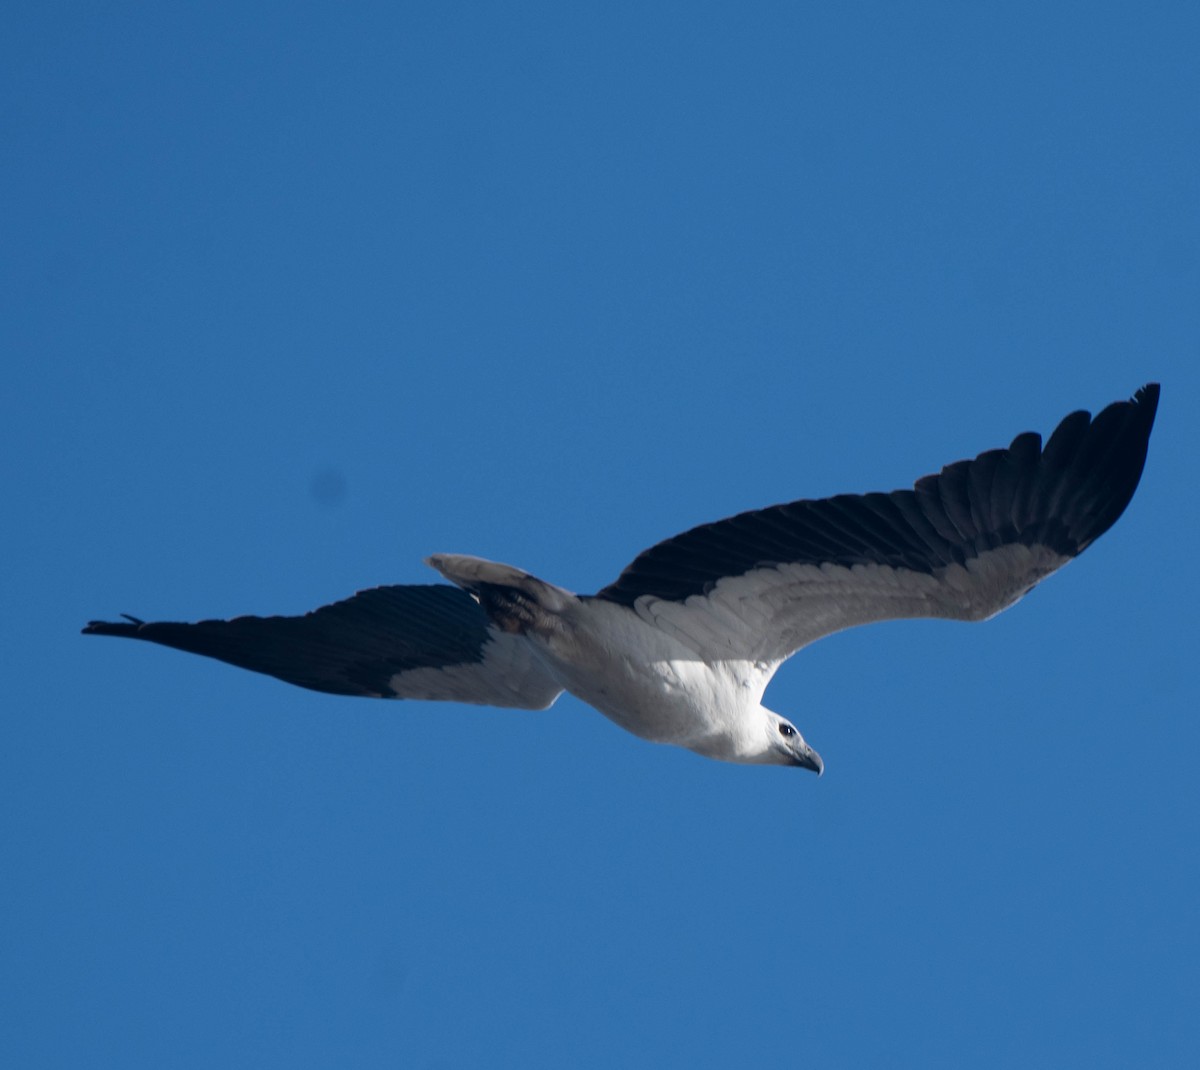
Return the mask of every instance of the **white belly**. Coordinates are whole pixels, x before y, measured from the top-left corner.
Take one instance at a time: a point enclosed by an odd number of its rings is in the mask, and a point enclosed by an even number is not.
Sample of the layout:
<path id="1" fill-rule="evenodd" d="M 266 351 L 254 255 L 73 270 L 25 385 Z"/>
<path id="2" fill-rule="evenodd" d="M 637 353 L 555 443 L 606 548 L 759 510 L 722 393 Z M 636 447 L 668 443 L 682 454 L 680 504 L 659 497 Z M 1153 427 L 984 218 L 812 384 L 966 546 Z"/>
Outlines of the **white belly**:
<path id="1" fill-rule="evenodd" d="M 584 600 L 559 618 L 562 627 L 551 634 L 530 635 L 551 672 L 565 689 L 599 710 L 621 727 L 645 739 L 710 752 L 717 737 L 727 737 L 747 706 L 758 707 L 761 689 L 743 661 L 709 663 L 678 640 L 657 629 L 624 608 L 602 601 Z"/>

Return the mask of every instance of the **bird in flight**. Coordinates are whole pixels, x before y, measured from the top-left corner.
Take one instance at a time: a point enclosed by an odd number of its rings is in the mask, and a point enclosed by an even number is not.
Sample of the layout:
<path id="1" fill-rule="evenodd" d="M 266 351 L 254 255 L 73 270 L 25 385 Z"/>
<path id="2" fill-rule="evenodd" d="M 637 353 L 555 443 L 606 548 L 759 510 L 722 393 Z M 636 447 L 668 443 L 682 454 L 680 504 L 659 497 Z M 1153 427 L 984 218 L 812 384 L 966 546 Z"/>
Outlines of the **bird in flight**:
<path id="1" fill-rule="evenodd" d="M 640 553 L 614 581 L 594 595 L 577 595 L 509 565 L 457 554 L 433 554 L 426 562 L 454 584 L 378 586 L 300 616 L 252 616 L 194 622 L 89 622 L 83 634 L 137 638 L 218 659 L 313 690 L 343 695 L 436 700 L 542 710 L 567 690 L 634 735 L 724 761 L 792 766 L 823 772 L 823 762 L 792 721 L 762 705 L 763 692 L 782 662 L 813 641 L 852 626 L 892 619 L 929 617 L 976 621 L 998 614 L 1085 549 L 1119 519 L 1139 484 L 1159 397 L 1159 384 L 1149 384 L 1094 416 L 1079 410 L 1063 419 L 1044 446 L 1037 433 L 1019 434 L 1008 448 L 991 450 L 920 479 L 911 490 L 796 500 L 691 528 Z"/>

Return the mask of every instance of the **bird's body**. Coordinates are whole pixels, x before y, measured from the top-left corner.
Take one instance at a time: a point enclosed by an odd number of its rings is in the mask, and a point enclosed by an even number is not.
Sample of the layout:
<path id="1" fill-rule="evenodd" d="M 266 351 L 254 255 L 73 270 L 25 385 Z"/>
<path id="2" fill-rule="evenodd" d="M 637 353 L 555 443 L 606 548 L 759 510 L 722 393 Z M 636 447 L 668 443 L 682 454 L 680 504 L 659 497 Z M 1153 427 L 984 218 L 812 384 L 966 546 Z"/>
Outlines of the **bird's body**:
<path id="1" fill-rule="evenodd" d="M 523 634 L 550 676 L 561 688 L 591 705 L 626 730 L 648 741 L 672 743 L 712 757 L 733 761 L 758 761 L 763 751 L 760 740 L 751 737 L 749 711 L 758 707 L 769 676 L 765 665 L 706 656 L 702 646 L 658 627 L 651 621 L 603 599 L 577 597 L 564 590 L 552 608 L 544 608 L 531 600 L 525 611 L 528 618 Z M 455 582 L 472 583 L 463 573 L 488 575 L 491 570 L 509 567 L 458 555 L 435 555 L 429 563 Z"/>
<path id="2" fill-rule="evenodd" d="M 593 596 L 578 596 L 511 566 L 463 555 L 435 554 L 427 561 L 455 585 L 377 587 L 299 617 L 247 617 L 194 623 L 91 622 L 84 632 L 141 638 L 220 659 L 306 687 L 342 694 L 429 699 L 540 709 L 568 690 L 635 735 L 727 761 L 823 768 L 823 763 L 790 721 L 761 705 L 765 688 L 781 663 L 808 643 L 842 629 L 881 620 L 918 617 L 981 620 L 1000 612 L 1086 548 L 1114 523 L 1129 502 L 1140 479 L 1160 391 L 1154 383 L 1095 416 L 1079 411 L 1064 419 L 1044 447 L 1036 434 L 1019 435 L 1011 445 L 947 467 L 908 490 L 790 502 L 693 528 L 645 551 L 611 584 Z"/>

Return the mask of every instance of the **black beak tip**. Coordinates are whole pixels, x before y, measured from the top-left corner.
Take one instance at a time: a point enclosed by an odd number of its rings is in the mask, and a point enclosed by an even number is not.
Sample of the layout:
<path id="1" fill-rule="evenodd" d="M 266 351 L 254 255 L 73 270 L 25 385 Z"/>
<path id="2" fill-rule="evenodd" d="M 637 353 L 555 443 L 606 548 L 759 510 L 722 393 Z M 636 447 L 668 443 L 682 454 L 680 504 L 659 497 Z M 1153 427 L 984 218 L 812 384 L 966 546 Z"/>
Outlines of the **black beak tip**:
<path id="1" fill-rule="evenodd" d="M 796 758 L 796 765 L 814 772 L 820 777 L 824 771 L 824 763 L 820 756 L 812 749 L 808 748 L 803 755 Z"/>

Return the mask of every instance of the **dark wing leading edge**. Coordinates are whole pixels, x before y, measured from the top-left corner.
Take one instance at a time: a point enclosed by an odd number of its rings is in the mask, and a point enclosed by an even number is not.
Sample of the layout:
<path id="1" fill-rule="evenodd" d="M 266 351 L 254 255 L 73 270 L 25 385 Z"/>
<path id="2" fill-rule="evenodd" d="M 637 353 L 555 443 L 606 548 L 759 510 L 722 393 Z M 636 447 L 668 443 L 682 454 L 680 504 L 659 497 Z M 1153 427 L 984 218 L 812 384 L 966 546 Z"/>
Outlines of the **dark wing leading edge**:
<path id="1" fill-rule="evenodd" d="M 375 697 L 430 699 L 532 709 L 549 707 L 561 690 L 535 659 L 524 638 L 494 629 L 478 603 L 466 592 L 446 584 L 376 587 L 299 616 L 246 617 L 190 623 L 125 621 L 89 623 L 82 633 L 142 639 L 214 658 L 306 688 L 329 693 Z"/>
<path id="2" fill-rule="evenodd" d="M 1083 410 L 1065 417 L 1044 447 L 1037 433 L 1020 434 L 1008 448 L 989 451 L 921 479 L 912 490 L 797 501 L 745 513 L 692 529 L 647 549 L 595 597 L 633 608 L 708 656 L 743 656 L 775 663 L 814 639 L 850 626 L 878 620 L 923 616 L 980 619 L 1000 611 L 1107 531 L 1126 508 L 1140 480 L 1159 397 L 1159 385 L 1149 383 L 1129 401 L 1113 403 L 1093 418 Z"/>

